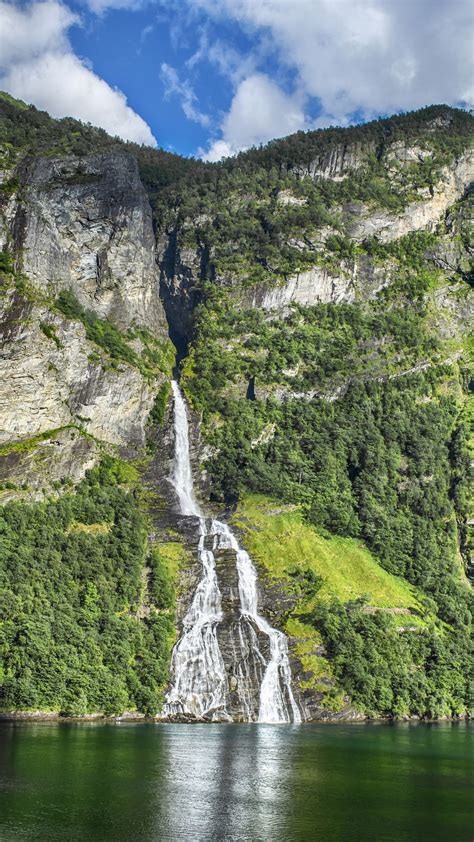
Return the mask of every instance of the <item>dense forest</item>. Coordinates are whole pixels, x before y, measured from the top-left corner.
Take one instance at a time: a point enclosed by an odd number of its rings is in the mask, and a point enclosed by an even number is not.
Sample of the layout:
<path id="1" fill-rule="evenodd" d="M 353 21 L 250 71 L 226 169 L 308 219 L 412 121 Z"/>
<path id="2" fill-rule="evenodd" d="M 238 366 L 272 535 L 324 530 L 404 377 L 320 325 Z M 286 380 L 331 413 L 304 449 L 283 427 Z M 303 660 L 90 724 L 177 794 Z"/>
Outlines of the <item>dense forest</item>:
<path id="1" fill-rule="evenodd" d="M 154 714 L 159 710 L 168 675 L 170 655 L 175 636 L 173 579 L 157 549 L 147 544 L 147 527 L 136 470 L 126 463 L 105 457 L 100 466 L 90 472 L 86 480 L 72 493 L 66 493 L 58 499 L 34 505 L 18 503 L 8 505 L 1 511 L 0 640 L 2 659 L 0 706 L 7 709 L 58 711 L 72 716 L 97 711 L 115 715 L 129 709 Z"/>
<path id="2" fill-rule="evenodd" d="M 445 173 L 472 143 L 474 117 L 460 110 L 437 106 L 351 128 L 302 132 L 212 165 L 112 139 L 103 131 L 70 119 L 58 120 L 2 94 L 0 101 L 0 140 L 6 162 L 31 155 L 82 156 L 120 147 L 135 156 L 151 203 L 157 237 L 173 243 L 174 266 L 162 262 L 162 284 L 184 277 L 195 293 L 180 374 L 184 391 L 200 420 L 208 506 L 231 513 L 249 494 L 266 495 L 298 508 L 306 528 L 320 536 L 352 539 L 370 552 L 381 568 L 417 590 L 422 604 L 414 625 L 401 626 L 388 611 L 376 610 L 364 600 L 320 599 L 321 579 L 308 575 L 303 584 L 312 608 L 299 616 L 321 636 L 334 685 L 358 709 L 369 715 L 458 716 L 474 710 L 473 602 L 468 528 L 472 409 L 472 346 L 464 314 L 472 287 L 472 194 L 466 193 L 437 224 L 387 242 L 376 236 L 352 238 L 350 224 L 358 210 L 398 215 L 413 202 L 433 195 Z M 138 710 L 152 715 L 159 710 L 174 637 L 175 581 L 165 559 L 147 542 L 147 502 L 136 470 L 109 455 L 78 487 L 40 503 L 13 502 L 3 507 L 1 518 L 0 615 L 0 707 L 52 710 L 73 714 Z M 61 292 L 51 307 L 85 326 L 87 339 L 108 353 L 111 366 L 126 362 L 148 379 L 172 366 L 169 351 L 144 330 L 122 333 L 112 322 L 82 308 L 70 290 Z M 249 304 L 248 291 L 283 287 L 289 278 L 314 266 L 335 275 L 386 273 L 382 287 L 337 303 L 290 304 L 277 314 Z M 160 428 L 166 420 L 170 384 L 164 383 L 156 397 L 150 420 Z M 320 175 L 335 149 L 350 162 L 336 179 Z M 152 436 L 139 466 L 142 471 L 159 447 L 159 436 Z M 408 164 L 392 155 L 396 144 L 418 151 Z M 3 202 L 19 187 L 12 178 L 1 186 Z M 4 252 L 0 272 L 11 274 L 11 256 Z"/>
<path id="3" fill-rule="evenodd" d="M 339 605 L 313 612 L 311 619 L 336 658 L 337 674 L 347 692 L 365 709 L 377 714 L 391 712 L 391 704 L 374 695 L 373 682 L 392 671 L 383 654 L 388 648 L 394 653 L 393 665 L 410 674 L 414 647 L 420 647 L 415 659 L 441 679 L 433 679 L 429 693 L 420 694 L 420 683 L 404 685 L 405 711 L 427 715 L 444 715 L 471 708 L 474 667 L 472 647 L 472 592 L 465 581 L 459 548 L 468 556 L 464 526 L 468 512 L 470 458 L 467 443 L 467 418 L 456 384 L 469 374 L 443 355 L 439 341 L 423 327 L 423 319 L 415 307 L 363 308 L 353 305 L 321 305 L 310 308 L 297 307 L 285 320 L 267 323 L 256 311 L 211 310 L 209 300 L 201 311 L 198 338 L 185 365 L 185 385 L 195 405 L 203 411 L 205 435 L 212 453 L 206 465 L 213 497 L 231 506 L 242 494 L 257 492 L 301 505 L 307 519 L 319 532 L 361 539 L 387 571 L 405 579 L 422 590 L 428 598 L 429 611 L 437 618 L 437 632 L 428 647 L 420 631 L 406 633 L 407 640 L 394 648 L 392 638 L 401 639 L 390 617 L 369 617 L 355 607 Z M 251 378 L 257 399 L 249 401 L 245 387 Z M 304 398 L 314 388 L 321 390 L 320 397 Z M 275 381 L 285 397 L 275 395 Z M 413 361 L 426 360 L 417 371 Z M 336 390 L 337 399 L 331 400 L 331 389 Z M 242 346 L 234 340 L 244 334 Z"/>

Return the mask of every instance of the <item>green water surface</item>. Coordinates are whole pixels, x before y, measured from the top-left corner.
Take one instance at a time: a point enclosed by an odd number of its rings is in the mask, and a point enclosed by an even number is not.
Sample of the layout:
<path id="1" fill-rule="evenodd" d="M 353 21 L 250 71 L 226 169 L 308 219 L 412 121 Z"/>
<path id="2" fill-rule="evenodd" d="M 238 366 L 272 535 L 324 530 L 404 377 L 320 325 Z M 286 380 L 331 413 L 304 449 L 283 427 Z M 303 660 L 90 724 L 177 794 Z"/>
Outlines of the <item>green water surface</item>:
<path id="1" fill-rule="evenodd" d="M 215 841 L 291 842 L 297 840 L 356 842 L 474 842 L 474 726 L 468 724 L 326 725 L 282 726 L 260 725 L 189 725 L 0 723 L 0 839 L 5 842 L 12 840 L 110 840 Z"/>

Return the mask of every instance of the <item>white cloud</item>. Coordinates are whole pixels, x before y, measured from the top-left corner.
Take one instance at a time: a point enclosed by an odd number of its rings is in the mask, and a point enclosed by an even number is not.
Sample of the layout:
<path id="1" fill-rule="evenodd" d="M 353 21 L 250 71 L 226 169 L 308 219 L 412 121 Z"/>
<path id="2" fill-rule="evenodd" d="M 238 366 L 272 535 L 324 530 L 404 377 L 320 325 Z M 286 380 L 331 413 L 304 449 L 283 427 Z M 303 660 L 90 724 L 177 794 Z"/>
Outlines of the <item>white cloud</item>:
<path id="1" fill-rule="evenodd" d="M 190 83 L 188 80 L 181 81 L 175 68 L 165 63 L 161 64 L 161 78 L 165 88 L 165 98 L 169 99 L 170 97 L 175 96 L 179 99 L 182 109 L 187 119 L 206 127 L 210 124 L 210 120 L 209 116 L 199 111 L 197 107 L 198 100 Z"/>
<path id="2" fill-rule="evenodd" d="M 47 51 L 61 49 L 67 49 L 67 39 L 64 35 L 70 26 L 79 22 L 79 18 L 68 8 L 52 0 L 46 0 L 46 2 L 31 5 L 27 13 L 23 13 L 18 7 L 9 3 L 0 3 L 0 65 L 3 69 L 13 62 L 31 58 Z"/>
<path id="3" fill-rule="evenodd" d="M 242 80 L 256 71 L 259 59 L 259 51 L 257 50 L 244 56 L 231 46 L 218 38 L 210 39 L 207 30 L 203 26 L 200 33 L 197 49 L 186 62 L 186 66 L 192 69 L 204 60 L 215 66 L 220 74 L 230 79 L 235 85 Z"/>
<path id="4" fill-rule="evenodd" d="M 80 0 L 95 14 L 102 17 L 108 10 L 136 11 L 138 10 L 147 4 L 147 0 Z"/>
<path id="5" fill-rule="evenodd" d="M 347 123 L 356 111 L 368 118 L 380 114 L 412 109 L 433 103 L 473 104 L 472 86 L 474 57 L 472 46 L 473 18 L 472 0 L 293 0 L 188 0 L 189 5 L 215 19 L 227 18 L 239 24 L 246 34 L 255 39 L 255 53 L 270 42 L 280 70 L 288 70 L 293 74 L 296 100 L 300 105 L 301 127 L 306 127 L 302 107 L 314 98 L 318 99 L 322 110 L 316 124 Z M 257 133 L 262 121 L 257 111 L 255 118 Z M 223 130 L 225 141 L 226 124 L 224 119 Z M 234 108 L 234 98 L 229 116 Z"/>
<path id="6" fill-rule="evenodd" d="M 111 87 L 74 54 L 67 37 L 68 28 L 79 22 L 79 18 L 57 0 L 44 0 L 25 7 L 19 7 L 0 1 L 0 87 L 15 96 L 32 103 L 56 117 L 71 116 L 102 127 L 112 134 L 140 143 L 156 146 L 156 141 L 145 121 L 130 108 L 123 93 Z"/>
<path id="7" fill-rule="evenodd" d="M 221 127 L 223 138 L 211 144 L 209 150 L 201 156 L 206 160 L 214 161 L 221 157 L 233 154 L 242 149 L 265 142 L 271 138 L 285 135 L 293 132 L 305 125 L 306 121 L 301 105 L 296 98 L 287 95 L 265 74 L 255 74 L 240 82 L 233 99 L 230 110 L 223 120 Z"/>
<path id="8" fill-rule="evenodd" d="M 200 146 L 197 151 L 198 156 L 202 158 L 202 160 L 209 162 L 215 162 L 233 155 L 238 151 L 228 142 L 222 139 L 212 142 L 208 150 L 206 150 Z"/>

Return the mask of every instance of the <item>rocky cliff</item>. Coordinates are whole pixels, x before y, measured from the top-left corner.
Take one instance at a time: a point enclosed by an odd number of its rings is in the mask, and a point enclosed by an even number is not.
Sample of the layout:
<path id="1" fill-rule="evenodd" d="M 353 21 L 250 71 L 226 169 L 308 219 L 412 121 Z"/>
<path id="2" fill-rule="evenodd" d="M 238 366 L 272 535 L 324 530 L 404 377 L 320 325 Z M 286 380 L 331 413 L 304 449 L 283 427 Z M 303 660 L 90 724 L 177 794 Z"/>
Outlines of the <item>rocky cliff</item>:
<path id="1" fill-rule="evenodd" d="M 16 185 L 14 190 L 5 193 L 2 210 L 2 247 L 11 262 L 3 276 L 1 402 L 3 406 L 1 440 L 4 445 L 42 437 L 40 448 L 44 454 L 49 431 L 55 443 L 40 473 L 47 484 L 67 478 L 80 479 L 100 453 L 99 443 L 125 446 L 145 444 L 145 425 L 160 383 L 170 369 L 166 360 L 147 371 L 140 365 L 147 342 L 166 348 L 168 328 L 159 295 L 159 278 L 150 205 L 138 174 L 137 161 L 124 151 L 79 158 L 36 158 L 20 155 L 3 173 L 4 183 Z M 116 353 L 112 334 L 110 347 L 94 340 L 86 322 L 93 313 L 98 337 L 101 323 L 115 326 L 127 353 Z M 22 484 L 39 489 L 38 464 L 29 469 L 18 445 L 16 462 L 21 464 Z M 77 312 L 66 312 L 57 306 L 58 295 L 69 290 L 77 303 Z M 82 437 L 82 447 L 77 447 L 77 436 Z M 69 435 L 56 433 L 69 428 Z M 15 480 L 20 468 L 15 464 Z"/>
<path id="2" fill-rule="evenodd" d="M 287 167 L 284 174 L 259 174 L 258 179 L 269 181 L 266 194 L 259 185 L 259 202 L 254 205 L 247 191 L 253 176 L 230 179 L 228 190 L 217 210 L 210 206 L 202 187 L 198 209 L 190 202 L 190 209 L 180 206 L 175 216 L 169 208 L 158 241 L 158 250 L 161 266 L 163 300 L 177 329 L 184 335 L 192 333 L 192 314 L 207 279 L 231 291 L 241 305 L 285 312 L 292 303 L 305 305 L 362 301 L 372 298 L 385 286 L 389 285 L 397 269 L 397 264 L 366 252 L 365 244 L 375 242 L 389 245 L 419 231 L 437 234 L 446 233 L 445 222 L 473 206 L 470 197 L 474 175 L 474 154 L 469 141 L 452 155 L 439 154 L 429 143 L 436 126 L 427 126 L 422 148 L 409 141 L 385 140 L 381 148 L 370 142 L 364 145 L 357 140 L 330 150 L 304 166 Z M 470 259 L 461 242 L 456 241 L 458 264 Z M 345 241 L 345 248 L 334 253 L 334 240 Z M 333 190 L 321 187 L 325 181 L 335 185 Z M 449 248 L 454 246 L 453 238 L 448 236 Z M 449 134 L 450 120 L 443 127 Z M 445 266 L 452 273 L 458 266 Z M 371 185 L 370 189 L 361 189 L 361 185 Z"/>
<path id="3" fill-rule="evenodd" d="M 133 481 L 119 479 L 123 467 L 92 485 L 97 499 L 84 505 L 79 526 L 71 518 L 53 533 L 65 553 L 81 533 L 86 561 L 77 570 L 75 614 L 80 632 L 94 626 L 102 647 L 99 602 L 113 629 L 117 615 L 134 624 L 133 655 L 120 649 L 124 664 L 133 662 L 137 671 L 110 704 L 157 712 L 164 679 L 142 694 L 149 653 L 140 636 L 153 629 L 154 640 L 170 646 L 169 618 L 176 607 L 178 631 L 200 572 L 193 551 L 197 535 L 179 516 L 168 479 L 173 446 L 168 386 L 177 352 L 183 387 L 189 402 L 195 482 L 204 508 L 234 522 L 260 570 L 260 605 L 273 624 L 287 632 L 298 703 L 308 719 L 373 715 L 464 715 L 468 708 L 465 670 L 446 671 L 445 663 L 467 659 L 470 612 L 466 421 L 472 294 L 473 129 L 470 115 L 441 106 L 351 129 L 299 134 L 219 165 L 206 165 L 124 145 L 69 121 L 55 121 L 1 99 L 0 275 L 3 287 L 2 308 L 0 475 L 2 502 L 73 499 L 88 471 L 113 455 L 134 462 Z M 216 556 L 226 616 L 218 635 L 228 662 L 235 641 L 237 609 L 235 558 L 225 549 Z M 118 558 L 117 610 L 112 617 L 102 574 L 88 561 L 105 552 L 107 576 Z M 120 510 L 101 512 L 118 484 L 126 485 L 127 528 L 120 526 Z M 134 536 L 148 535 L 134 557 L 129 529 L 138 510 L 150 520 Z M 134 588 L 120 580 L 129 557 L 142 559 L 130 574 Z M 10 606 L 28 598 L 16 591 L 13 560 Z M 8 641 L 8 670 L 14 670 L 16 638 Z M 19 677 L 14 697 L 32 705 Z M 64 698 L 83 693 L 67 687 Z M 385 668 L 383 651 L 394 653 Z M 34 550 L 41 559 L 46 541 Z"/>
<path id="4" fill-rule="evenodd" d="M 73 291 L 81 304 L 103 317 L 109 317 L 124 329 L 134 322 L 154 331 L 159 336 L 166 336 L 166 325 L 160 301 L 151 210 L 148 199 L 139 177 L 137 162 L 132 156 L 121 151 L 80 158 L 54 159 L 23 159 L 9 177 L 18 179 L 18 190 L 4 210 L 10 227 L 4 226 L 4 236 L 7 244 L 11 241 L 17 270 L 24 273 L 35 288 L 54 297 L 62 289 L 67 288 Z"/>

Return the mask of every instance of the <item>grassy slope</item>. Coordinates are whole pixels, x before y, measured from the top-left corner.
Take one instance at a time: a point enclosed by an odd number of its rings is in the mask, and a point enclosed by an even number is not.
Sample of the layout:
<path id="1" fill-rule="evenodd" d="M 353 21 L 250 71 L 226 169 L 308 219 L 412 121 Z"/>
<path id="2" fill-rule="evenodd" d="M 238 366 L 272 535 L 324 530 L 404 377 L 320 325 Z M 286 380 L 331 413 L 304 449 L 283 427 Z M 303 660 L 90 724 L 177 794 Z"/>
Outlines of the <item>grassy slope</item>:
<path id="1" fill-rule="evenodd" d="M 246 544 L 256 560 L 262 564 L 271 578 L 286 579 L 297 571 L 311 570 L 325 581 L 318 592 L 317 599 L 326 601 L 333 596 L 344 602 L 366 595 L 371 605 L 381 608 L 395 608 L 421 610 L 415 589 L 402 579 L 385 571 L 366 548 L 356 540 L 334 536 L 328 538 L 320 536 L 315 528 L 304 522 L 298 509 L 293 506 L 282 506 L 279 502 L 260 495 L 249 495 L 242 500 L 233 521 L 243 531 Z"/>
<path id="2" fill-rule="evenodd" d="M 240 503 L 233 520 L 243 535 L 246 546 L 254 558 L 265 570 L 269 578 L 281 582 L 287 592 L 293 592 L 296 598 L 294 607 L 287 617 L 284 630 L 289 635 L 305 675 L 299 682 L 301 689 L 310 689 L 322 694 L 320 705 L 334 711 L 344 708 L 344 694 L 341 688 L 335 685 L 331 662 L 316 653 L 323 642 L 319 631 L 300 618 L 319 601 L 329 601 L 335 597 L 345 603 L 365 595 L 370 605 L 383 609 L 397 609 L 403 613 L 394 617 L 402 625 L 424 625 L 418 613 L 423 611 L 416 589 L 400 578 L 385 571 L 366 548 L 358 541 L 334 536 L 327 538 L 319 534 L 315 528 L 304 522 L 298 507 L 282 504 L 263 495 L 247 495 Z M 315 594 L 299 588 L 294 574 L 310 571 L 323 580 L 321 587 Z"/>

